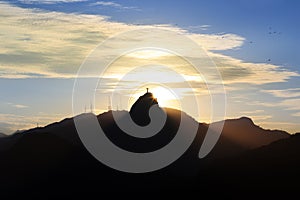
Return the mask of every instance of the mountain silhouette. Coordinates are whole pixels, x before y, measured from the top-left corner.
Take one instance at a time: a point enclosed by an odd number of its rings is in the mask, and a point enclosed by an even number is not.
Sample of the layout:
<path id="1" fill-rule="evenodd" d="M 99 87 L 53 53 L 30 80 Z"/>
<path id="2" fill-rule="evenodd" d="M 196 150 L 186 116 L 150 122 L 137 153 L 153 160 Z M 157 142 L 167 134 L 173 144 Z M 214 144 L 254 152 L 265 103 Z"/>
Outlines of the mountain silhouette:
<path id="1" fill-rule="evenodd" d="M 5 134 L 0 132 L 0 138 L 8 136 Z"/>
<path id="2" fill-rule="evenodd" d="M 2 196 L 6 195 L 20 197 L 36 195 L 76 197 L 90 195 L 97 195 L 108 192 L 112 195 L 117 195 L 119 191 L 123 194 L 128 192 L 133 194 L 144 192 L 150 195 L 149 191 L 162 194 L 172 195 L 179 193 L 220 195 L 233 197 L 230 192 L 234 187 L 235 194 L 251 191 L 252 194 L 261 193 L 272 190 L 285 192 L 290 190 L 291 185 L 276 185 L 281 181 L 296 180 L 300 175 L 296 169 L 300 162 L 300 140 L 298 135 L 290 136 L 287 132 L 266 130 L 254 124 L 250 118 L 243 117 L 238 119 L 225 120 L 225 125 L 219 140 L 213 150 L 203 159 L 198 159 L 198 153 L 207 131 L 209 124 L 199 123 L 182 111 L 168 108 L 160 108 L 167 116 L 165 126 L 155 135 L 148 138 L 137 138 L 123 132 L 114 121 L 113 112 L 115 112 L 120 116 L 129 114 L 136 123 L 145 126 L 151 123 L 149 113 L 150 107 L 159 105 L 153 94 L 147 92 L 136 101 L 129 112 L 125 111 L 108 111 L 97 116 L 100 125 L 108 138 L 119 147 L 129 151 L 141 153 L 157 150 L 169 143 L 175 136 L 182 118 L 184 123 L 197 124 L 199 125 L 196 137 L 189 149 L 180 158 L 170 165 L 160 170 L 144 174 L 130 174 L 114 170 L 104 165 L 97 160 L 86 150 L 77 134 L 73 118 L 68 118 L 58 122 L 42 127 L 35 128 L 0 139 L 0 171 L 5 172 L 1 177 L 0 189 Z M 88 120 L 94 113 L 85 113 L 74 117 L 80 117 Z M 189 135 L 189 129 L 185 129 L 185 133 Z M 222 192 L 215 194 L 214 189 Z M 292 171 L 287 172 L 291 167 Z"/>
<path id="3" fill-rule="evenodd" d="M 210 165 L 209 171 L 214 171 L 222 169 L 221 172 L 211 173 L 209 184 L 219 181 L 219 177 L 222 176 L 222 185 L 226 185 L 225 189 L 233 188 L 243 194 L 247 193 L 249 198 L 257 198 L 258 195 L 263 195 L 267 198 L 273 197 L 276 198 L 280 197 L 285 198 L 295 196 L 299 188 L 300 168 L 300 134 L 298 133 L 288 138 L 279 140 L 265 146 L 245 152 L 238 156 L 230 158 L 217 160 L 213 165 Z"/>
<path id="4" fill-rule="evenodd" d="M 225 120 L 224 127 L 223 126 L 222 136 L 223 136 L 235 143 L 241 145 L 242 148 L 248 149 L 252 149 L 260 147 L 264 145 L 267 145 L 277 140 L 287 138 L 290 136 L 287 132 L 279 130 L 266 130 L 254 124 L 254 123 L 250 118 L 244 117 L 242 117 L 238 119 L 229 119 Z M 219 123 L 221 122 L 217 122 L 215 123 Z"/>
<path id="5" fill-rule="evenodd" d="M 155 98 L 154 98 L 153 94 L 147 91 L 148 92 L 141 96 L 140 96 L 137 101 L 133 104 L 130 110 L 130 115 L 134 122 L 139 125 L 142 126 L 144 126 L 150 123 L 149 111 L 152 106 L 154 105 L 158 105 L 157 99 Z"/>

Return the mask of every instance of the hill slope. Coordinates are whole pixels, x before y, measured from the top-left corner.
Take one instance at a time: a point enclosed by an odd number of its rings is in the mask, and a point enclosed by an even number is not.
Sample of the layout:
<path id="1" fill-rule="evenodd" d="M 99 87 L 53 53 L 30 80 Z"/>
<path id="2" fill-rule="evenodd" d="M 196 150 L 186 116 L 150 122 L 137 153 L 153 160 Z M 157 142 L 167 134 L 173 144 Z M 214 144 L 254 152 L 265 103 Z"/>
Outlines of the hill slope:
<path id="1" fill-rule="evenodd" d="M 118 191 L 128 192 L 132 186 L 146 193 L 146 187 L 159 192 L 167 193 L 176 188 L 182 187 L 199 193 L 199 188 L 195 187 L 201 185 L 205 188 L 215 180 L 220 182 L 219 177 L 226 177 L 228 173 L 237 168 L 240 164 L 236 159 L 240 160 L 247 159 L 249 166 L 256 165 L 258 156 L 266 155 L 262 159 L 272 158 L 272 154 L 256 153 L 254 148 L 261 147 L 262 151 L 267 151 L 264 145 L 271 143 L 270 148 L 277 144 L 272 141 L 294 141 L 294 136 L 290 139 L 278 140 L 282 138 L 289 138 L 286 132 L 264 130 L 254 125 L 251 120 L 243 118 L 234 120 L 226 120 L 224 130 L 213 151 L 204 159 L 198 159 L 198 153 L 207 129 L 207 124 L 200 123 L 197 135 L 192 145 L 182 157 L 168 167 L 155 172 L 137 175 L 118 172 L 102 164 L 90 155 L 81 143 L 76 131 L 73 119 L 69 118 L 42 128 L 36 128 L 8 137 L 0 139 L 2 143 L 9 144 L 7 148 L 0 152 L 0 171 L 5 171 L 0 185 L 1 191 L 22 191 L 30 194 L 38 189 L 42 193 L 50 193 L 55 187 L 55 192 L 62 192 L 66 194 L 73 192 L 92 192 L 95 188 L 94 184 L 102 187 L 101 192 Z M 125 134 L 112 122 L 112 112 L 107 112 L 97 116 L 100 123 L 111 141 L 123 148 L 137 152 L 144 152 L 161 148 L 171 140 L 176 133 L 181 114 L 185 120 L 190 120 L 196 123 L 193 119 L 184 113 L 173 109 L 166 109 L 168 118 L 165 126 L 161 132 L 154 136 L 143 141 Z M 296 152 L 290 156 L 289 165 L 294 165 L 291 161 L 298 153 L 299 147 L 294 146 Z M 208 185 L 203 186 L 200 180 L 206 180 Z M 232 136 L 239 136 L 240 133 L 244 136 L 237 139 Z M 215 177 L 215 170 L 218 171 L 219 176 Z M 220 165 L 223 161 L 229 165 Z M 241 169 L 249 169 L 241 165 Z M 240 127 L 245 127 L 242 133 Z M 278 149 L 284 149 L 286 144 Z M 249 141 L 251 137 L 255 142 Z M 300 144 L 298 140 L 294 143 Z M 248 154 L 254 156 L 243 156 Z M 282 154 L 277 155 L 288 156 Z"/>

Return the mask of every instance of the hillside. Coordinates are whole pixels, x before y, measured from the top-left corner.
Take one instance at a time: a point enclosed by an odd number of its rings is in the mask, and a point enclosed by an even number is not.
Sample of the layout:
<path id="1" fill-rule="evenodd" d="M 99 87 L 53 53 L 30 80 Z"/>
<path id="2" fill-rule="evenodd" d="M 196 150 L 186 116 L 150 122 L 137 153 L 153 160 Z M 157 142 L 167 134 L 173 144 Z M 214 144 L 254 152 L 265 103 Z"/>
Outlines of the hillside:
<path id="1" fill-rule="evenodd" d="M 262 133 L 270 135 L 264 136 L 258 135 L 255 145 L 264 148 L 263 146 L 277 139 L 280 142 L 279 138 L 286 133 L 263 130 L 244 118 L 235 120 L 225 121 L 225 127 L 220 139 L 211 153 L 204 159 L 200 160 L 197 156 L 207 128 L 207 124 L 199 124 L 199 129 L 195 140 L 192 145 L 182 157 L 168 167 L 158 171 L 143 175 L 131 175 L 113 170 L 103 165 L 89 154 L 81 143 L 75 129 L 74 123 L 72 118 L 43 127 L 32 129 L 12 136 L 0 139 L 8 147 L 0 153 L 0 170 L 8 172 L 2 178 L 1 187 L 8 191 L 12 189 L 31 191 L 36 187 L 43 191 L 50 192 L 45 188 L 40 188 L 40 184 L 48 186 L 56 184 L 55 188 L 61 192 L 57 186 L 67 185 L 66 190 L 68 191 L 81 185 L 86 192 L 90 190 L 81 184 L 88 182 L 95 183 L 98 179 L 106 182 L 104 191 L 112 191 L 109 189 L 117 180 L 119 186 L 124 185 L 129 181 L 143 192 L 141 186 L 134 183 L 142 182 L 152 188 L 159 190 L 162 188 L 172 189 L 166 185 L 174 182 L 180 187 L 185 183 L 196 181 L 197 174 L 204 172 L 210 174 L 214 166 L 218 166 L 218 160 L 224 160 L 229 166 L 228 159 L 232 164 L 230 158 L 242 160 L 240 156 L 248 152 L 250 156 L 254 150 L 249 151 L 255 147 L 247 148 L 248 142 L 248 138 L 253 136 L 245 137 L 245 140 L 234 140 L 230 136 L 239 134 L 239 123 L 247 123 L 247 131 L 240 134 L 255 134 L 254 130 L 260 130 Z M 98 116 L 99 121 L 107 132 L 107 136 L 115 143 L 123 148 L 133 151 L 139 152 L 143 152 L 160 148 L 170 139 L 175 135 L 171 135 L 176 131 L 176 121 L 181 113 L 189 120 L 194 120 L 182 112 L 170 109 L 167 123 L 163 130 L 154 137 L 143 142 L 139 139 L 132 138 L 121 133 L 114 124 L 110 122 L 112 116 L 110 111 Z M 250 166 L 257 163 L 256 154 L 253 158 L 248 160 Z M 225 173 L 224 166 L 215 170 L 223 169 L 218 173 Z M 267 160 L 272 155 L 268 154 L 262 159 Z M 117 190 L 125 191 L 129 188 L 125 187 Z M 268 140 L 258 141 L 261 137 L 269 139 Z M 293 157 L 299 152 L 296 148 Z M 262 157 L 264 153 L 256 153 Z M 160 183 L 153 185 L 158 179 Z M 93 188 L 89 183 L 87 186 Z M 285 144 L 280 148 L 284 149 Z M 273 146 L 277 142 L 270 144 Z M 201 180 L 207 176 L 202 176 Z M 296 136 L 292 136 L 291 140 Z M 288 141 L 291 139 L 283 139 Z M 197 191 L 194 187 L 193 191 Z"/>
<path id="2" fill-rule="evenodd" d="M 0 171 L 5 172 L 1 177 L 0 187 L 2 196 L 14 196 L 18 197 L 26 195 L 45 195 L 55 197 L 61 195 L 71 197 L 109 193 L 113 195 L 128 193 L 150 192 L 171 195 L 175 193 L 188 193 L 207 194 L 226 197 L 232 197 L 232 193 L 226 193 L 234 188 L 236 194 L 252 191 L 253 194 L 269 191 L 270 188 L 279 188 L 275 179 L 281 181 L 296 180 L 300 175 L 297 170 L 299 166 L 300 139 L 298 135 L 292 136 L 283 131 L 276 131 L 266 130 L 255 125 L 251 119 L 244 117 L 237 119 L 225 120 L 225 125 L 220 138 L 212 151 L 203 159 L 198 159 L 198 153 L 209 125 L 197 122 L 187 114 L 178 110 L 166 108 L 164 111 L 167 117 L 167 121 L 160 132 L 149 138 L 137 138 L 124 133 L 113 120 L 112 111 L 106 112 L 96 116 L 107 137 L 119 147 L 129 151 L 142 153 L 156 150 L 162 148 L 172 140 L 176 134 L 181 117 L 185 123 L 199 125 L 196 137 L 192 144 L 182 157 L 170 165 L 160 170 L 143 174 L 131 174 L 117 171 L 102 164 L 89 153 L 82 144 L 76 131 L 73 117 L 46 126 L 25 131 L 0 139 Z M 113 111 L 122 116 L 129 113 L 133 117 L 140 115 L 137 109 L 136 114 L 125 111 Z M 86 113 L 76 116 L 88 120 L 94 114 Z M 289 187 L 280 185 L 281 190 L 285 192 Z M 184 132 L 189 135 L 189 128 L 185 128 Z M 214 194 L 214 189 L 222 192 Z M 267 190 L 262 190 L 263 185 Z M 146 108 L 143 105 L 140 109 Z"/>

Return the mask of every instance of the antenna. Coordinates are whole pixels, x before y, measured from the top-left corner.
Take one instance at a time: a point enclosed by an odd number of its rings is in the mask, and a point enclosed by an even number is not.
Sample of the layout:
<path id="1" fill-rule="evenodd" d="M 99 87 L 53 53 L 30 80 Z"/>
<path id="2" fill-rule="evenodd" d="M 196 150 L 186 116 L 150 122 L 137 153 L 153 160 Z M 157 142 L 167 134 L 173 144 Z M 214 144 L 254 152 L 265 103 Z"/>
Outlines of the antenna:
<path id="1" fill-rule="evenodd" d="M 112 110 L 111 100 L 111 96 L 108 96 L 108 111 Z"/>
<path id="2" fill-rule="evenodd" d="M 90 112 L 93 113 L 93 105 L 91 101 L 90 106 Z"/>
<path id="3" fill-rule="evenodd" d="M 122 110 L 122 97 L 121 92 L 119 96 L 120 106 L 120 110 Z"/>

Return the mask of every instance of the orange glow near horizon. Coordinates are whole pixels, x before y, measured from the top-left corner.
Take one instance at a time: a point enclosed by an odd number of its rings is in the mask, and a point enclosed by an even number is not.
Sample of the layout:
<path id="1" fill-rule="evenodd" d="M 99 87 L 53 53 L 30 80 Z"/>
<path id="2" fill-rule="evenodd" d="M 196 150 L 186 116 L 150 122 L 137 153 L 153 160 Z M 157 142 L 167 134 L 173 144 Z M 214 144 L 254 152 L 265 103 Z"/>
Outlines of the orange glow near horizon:
<path id="1" fill-rule="evenodd" d="M 136 100 L 146 92 L 146 88 L 149 88 L 149 93 L 150 91 L 153 95 L 155 99 L 156 97 L 159 104 L 160 107 L 167 107 L 176 109 L 181 110 L 180 97 L 178 96 L 173 92 L 172 92 L 164 87 L 160 86 L 149 85 L 149 86 L 141 88 L 139 88 L 134 94 L 133 93 L 129 99 L 128 103 L 128 107 L 130 110 L 130 108 Z"/>

